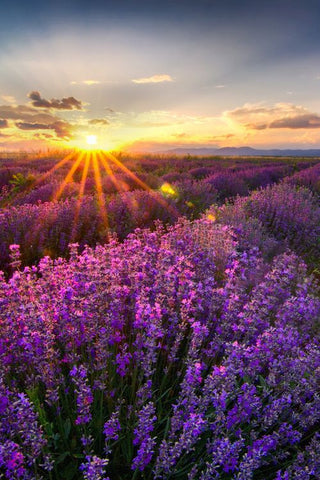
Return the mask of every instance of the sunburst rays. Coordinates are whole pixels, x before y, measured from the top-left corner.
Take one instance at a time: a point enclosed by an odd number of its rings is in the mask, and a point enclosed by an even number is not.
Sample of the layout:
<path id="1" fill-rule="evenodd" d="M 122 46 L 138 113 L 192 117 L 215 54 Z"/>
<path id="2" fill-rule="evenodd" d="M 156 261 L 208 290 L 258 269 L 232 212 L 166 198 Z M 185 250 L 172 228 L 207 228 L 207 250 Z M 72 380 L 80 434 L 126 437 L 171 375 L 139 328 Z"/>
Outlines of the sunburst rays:
<path id="1" fill-rule="evenodd" d="M 95 183 L 98 201 L 98 204 L 102 221 L 107 234 L 109 233 L 108 224 L 108 218 L 106 206 L 105 197 L 102 185 L 101 177 L 100 166 L 98 162 L 98 157 L 95 151 L 92 155 L 92 162 L 93 166 Z"/>
<path id="2" fill-rule="evenodd" d="M 85 155 L 83 152 L 81 152 L 71 167 L 65 178 L 59 188 L 56 192 L 54 196 L 53 200 L 59 200 L 59 199 L 68 183 L 69 183 L 73 180 L 73 176 L 82 162 Z"/>
<path id="3" fill-rule="evenodd" d="M 77 202 L 75 214 L 72 228 L 71 239 L 73 241 L 76 239 L 78 223 L 81 208 L 83 197 L 84 197 L 86 181 L 87 180 L 88 172 L 90 164 L 90 156 L 86 155 L 84 160 L 84 164 L 82 173 Z"/>
<path id="4" fill-rule="evenodd" d="M 110 236 L 107 199 L 103 184 L 103 179 L 107 176 L 113 184 L 118 193 L 126 191 L 124 187 L 124 182 L 118 179 L 114 172 L 120 172 L 130 178 L 139 188 L 148 192 L 161 206 L 169 211 L 174 217 L 178 218 L 178 211 L 173 205 L 168 203 L 160 194 L 152 189 L 118 159 L 115 154 L 101 150 L 78 150 L 70 153 L 34 182 L 34 186 L 41 183 L 58 170 L 70 163 L 70 167 L 52 198 L 52 202 L 57 202 L 62 199 L 64 191 L 69 184 L 74 181 L 74 175 L 80 176 L 78 193 L 71 230 L 71 236 L 70 241 L 76 241 L 81 208 L 86 192 L 86 185 L 88 177 L 92 175 L 97 204 L 101 223 L 102 237 L 108 240 Z M 39 224 L 35 230 L 42 228 Z M 134 208 L 134 202 L 131 207 Z"/>
<path id="5" fill-rule="evenodd" d="M 140 179 L 118 159 L 110 152 L 104 152 L 104 153 L 108 160 L 116 165 L 119 169 L 125 173 L 132 179 L 144 190 L 148 191 L 156 200 L 158 202 L 171 213 L 175 217 L 179 216 L 178 210 L 168 203 L 164 198 L 160 196 L 144 182 Z"/>

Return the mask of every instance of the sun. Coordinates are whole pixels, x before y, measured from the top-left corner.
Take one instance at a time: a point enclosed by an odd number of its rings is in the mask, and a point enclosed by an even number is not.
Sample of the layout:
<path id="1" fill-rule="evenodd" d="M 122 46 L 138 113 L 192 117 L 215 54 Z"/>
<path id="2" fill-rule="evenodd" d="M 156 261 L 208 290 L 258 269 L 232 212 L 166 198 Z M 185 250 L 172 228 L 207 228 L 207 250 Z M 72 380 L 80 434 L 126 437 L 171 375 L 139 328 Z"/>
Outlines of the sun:
<path id="1" fill-rule="evenodd" d="M 86 143 L 91 146 L 96 145 L 97 143 L 97 136 L 95 135 L 87 135 L 86 138 Z"/>
<path id="2" fill-rule="evenodd" d="M 86 152 L 99 151 L 115 151 L 121 149 L 121 144 L 109 139 L 102 135 L 97 134 L 93 134 L 85 134 L 78 137 L 74 140 L 68 144 L 73 147 L 77 150 Z"/>

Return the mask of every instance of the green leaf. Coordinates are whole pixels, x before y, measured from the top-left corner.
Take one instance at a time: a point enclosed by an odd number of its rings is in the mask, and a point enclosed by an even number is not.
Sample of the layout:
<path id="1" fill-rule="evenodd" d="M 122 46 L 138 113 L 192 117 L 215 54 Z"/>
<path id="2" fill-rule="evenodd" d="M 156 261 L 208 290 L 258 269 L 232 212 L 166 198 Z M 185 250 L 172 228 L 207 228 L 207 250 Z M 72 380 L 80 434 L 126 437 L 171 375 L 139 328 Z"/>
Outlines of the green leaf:
<path id="1" fill-rule="evenodd" d="M 85 457 L 85 455 L 83 454 L 73 454 L 73 458 L 80 459 L 84 459 Z"/>
<path id="2" fill-rule="evenodd" d="M 78 464 L 77 463 L 75 460 L 70 461 L 68 464 L 62 471 L 62 478 L 65 480 L 72 480 L 75 478 L 79 478 Z"/>
<path id="3" fill-rule="evenodd" d="M 56 459 L 55 464 L 58 465 L 64 461 L 70 454 L 70 452 L 65 452 L 62 454 Z"/>
<path id="4" fill-rule="evenodd" d="M 65 439 L 69 439 L 68 438 L 70 434 L 71 428 L 71 423 L 70 418 L 67 418 L 64 424 L 64 433 Z"/>

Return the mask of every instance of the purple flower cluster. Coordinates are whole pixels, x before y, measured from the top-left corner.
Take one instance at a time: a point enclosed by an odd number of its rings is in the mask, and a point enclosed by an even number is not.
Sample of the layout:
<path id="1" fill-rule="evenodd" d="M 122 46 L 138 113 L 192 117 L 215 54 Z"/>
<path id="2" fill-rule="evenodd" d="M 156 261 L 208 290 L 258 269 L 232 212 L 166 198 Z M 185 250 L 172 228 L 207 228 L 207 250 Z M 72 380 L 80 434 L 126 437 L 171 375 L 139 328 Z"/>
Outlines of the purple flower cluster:
<path id="1" fill-rule="evenodd" d="M 267 260 L 257 246 L 246 247 L 241 234 L 233 228 L 205 218 L 192 222 L 183 220 L 166 230 L 160 226 L 154 231 L 138 230 L 121 243 L 113 239 L 107 245 L 77 253 L 77 245 L 70 245 L 70 260 L 44 258 L 38 266 L 16 271 L 7 282 L 2 276 L 0 287 L 0 355 L 2 376 L 0 403 L 1 472 L 7 478 L 38 478 L 44 471 L 46 449 L 62 452 L 62 470 L 76 464 L 84 479 L 116 478 L 121 470 L 123 478 L 132 478 L 132 469 L 153 478 L 231 478 L 240 479 L 261 478 L 270 479 L 299 478 L 299 472 L 308 467 L 310 480 L 319 463 L 317 427 L 320 420 L 319 382 L 320 372 L 318 323 L 320 316 L 319 292 L 303 261 L 296 254 L 285 252 Z M 52 458 L 55 478 L 61 478 L 59 464 L 55 465 L 56 453 Z M 69 465 L 65 451 L 72 452 Z"/>
<path id="2" fill-rule="evenodd" d="M 134 430 L 134 434 L 133 445 L 138 447 L 137 455 L 133 458 L 132 463 L 132 469 L 138 469 L 142 472 L 150 462 L 154 453 L 155 439 L 151 437 L 157 417 L 155 414 L 155 408 L 154 403 L 150 402 L 143 407 L 138 414 L 138 426 Z"/>
<path id="3" fill-rule="evenodd" d="M 90 388 L 88 384 L 87 373 L 87 369 L 83 366 L 78 367 L 74 366 L 70 372 L 70 375 L 75 386 L 76 401 L 77 407 L 77 417 L 75 421 L 76 425 L 81 425 L 89 423 L 92 418 L 90 408 L 93 401 L 93 396 Z"/>
<path id="4" fill-rule="evenodd" d="M 238 195 L 242 196 L 248 194 L 249 191 L 262 187 L 263 188 L 276 182 L 290 174 L 293 168 L 288 165 L 257 166 L 248 168 L 245 168 L 245 165 L 241 165 L 239 169 L 229 169 L 215 174 L 206 178 L 206 182 L 214 186 L 218 193 L 220 200 L 224 200 L 227 198 L 234 197 Z"/>
<path id="5" fill-rule="evenodd" d="M 105 468 L 108 464 L 108 460 L 100 458 L 96 456 L 92 456 L 88 455 L 85 463 L 81 464 L 80 471 L 82 471 L 84 480 L 111 480 L 105 476 Z"/>
<path id="6" fill-rule="evenodd" d="M 320 475 L 320 395 L 320 340 L 319 335 L 320 303 L 319 288 L 312 274 L 319 256 L 320 214 L 317 196 L 293 180 L 270 186 L 291 171 L 287 164 L 239 164 L 238 160 L 227 161 L 221 167 L 199 159 L 187 166 L 191 173 L 183 171 L 186 159 L 172 158 L 172 166 L 149 159 L 128 158 L 127 162 L 140 166 L 146 176 L 158 178 L 176 172 L 181 178 L 157 192 L 140 190 L 128 191 L 108 198 L 109 225 L 124 241 L 109 236 L 108 243 L 92 248 L 84 244 L 104 243 L 106 233 L 95 197 L 84 196 L 80 210 L 76 197 L 59 202 L 4 208 L 0 213 L 0 258 L 9 275 L 0 272 L 0 478 L 29 480 L 81 478 L 85 480 L 136 479 L 313 480 Z M 182 218 L 172 226 L 153 223 L 160 218 L 166 223 L 174 222 L 181 211 L 195 217 L 217 199 L 218 191 L 226 196 L 246 193 L 257 185 L 269 185 L 224 206 L 213 206 L 198 221 Z M 67 257 L 54 259 L 43 255 L 47 250 Z M 41 257 L 38 266 L 22 267 Z M 116 172 L 122 181 L 132 185 L 121 172 Z"/>
<path id="7" fill-rule="evenodd" d="M 45 470 L 51 470 L 51 463 L 46 460 L 45 449 L 47 442 L 44 436 L 43 430 L 40 425 L 39 417 L 35 410 L 35 407 L 25 393 L 19 393 L 9 389 L 5 386 L 5 382 L 1 371 L 0 384 L 0 474 L 4 473 L 6 478 L 11 480 L 18 479 L 32 479 L 36 471 L 36 460 L 44 462 L 42 466 L 46 463 Z"/>
<path id="8" fill-rule="evenodd" d="M 134 176 L 123 171 L 116 165 L 112 167 L 111 175 L 107 175 L 103 168 L 100 173 L 103 196 L 97 194 L 97 187 L 92 164 L 89 168 L 85 184 L 81 186 L 81 169 L 77 170 L 60 191 L 61 185 L 72 166 L 72 162 L 63 163 L 56 169 L 53 158 L 34 159 L 28 164 L 25 160 L 21 160 L 16 167 L 8 166 L 0 170 L 0 183 L 3 175 L 3 188 L 0 194 L 0 206 L 4 207 L 0 213 L 0 268 L 10 271 L 8 252 L 9 244 L 20 244 L 23 265 L 32 265 L 46 255 L 53 257 L 65 256 L 69 242 L 78 242 L 82 249 L 86 244 L 91 246 L 108 241 L 108 230 L 117 234 L 119 238 L 123 239 L 136 228 L 153 228 L 155 221 L 159 220 L 167 224 L 173 224 L 182 214 L 190 219 L 198 218 L 201 213 L 213 204 L 238 195 L 247 195 L 250 190 L 269 185 L 292 173 L 293 167 L 292 162 L 276 161 L 237 161 L 230 159 L 190 159 L 184 162 L 182 158 L 166 157 L 158 159 L 159 163 L 155 169 L 155 159 L 139 160 L 130 157 L 124 160 L 127 166 L 137 170 Z M 302 162 L 295 167 L 299 170 L 296 175 L 307 175 L 311 171 L 312 185 L 317 188 L 317 166 L 305 169 L 308 163 Z M 14 175 L 19 175 L 26 184 L 13 191 L 10 184 Z M 45 167 L 52 167 L 47 173 L 42 172 Z M 53 201 L 59 191 L 59 201 Z M 161 189 L 165 185 L 169 185 L 169 189 Z M 34 179 L 28 183 L 28 177 Z"/>
<path id="9" fill-rule="evenodd" d="M 226 205 L 221 208 L 218 215 L 221 222 L 234 225 L 244 230 L 255 221 L 255 229 L 271 235 L 285 247 L 289 247 L 304 257 L 307 261 L 316 263 L 320 253 L 320 207 L 317 197 L 309 190 L 305 188 L 296 188 L 287 183 L 283 183 L 257 191 L 248 197 L 238 198 L 233 205 Z"/>
<path id="10" fill-rule="evenodd" d="M 320 163 L 317 164 L 301 171 L 296 172 L 295 174 L 286 178 L 285 181 L 291 185 L 302 187 L 306 187 L 315 193 L 320 194 Z"/>

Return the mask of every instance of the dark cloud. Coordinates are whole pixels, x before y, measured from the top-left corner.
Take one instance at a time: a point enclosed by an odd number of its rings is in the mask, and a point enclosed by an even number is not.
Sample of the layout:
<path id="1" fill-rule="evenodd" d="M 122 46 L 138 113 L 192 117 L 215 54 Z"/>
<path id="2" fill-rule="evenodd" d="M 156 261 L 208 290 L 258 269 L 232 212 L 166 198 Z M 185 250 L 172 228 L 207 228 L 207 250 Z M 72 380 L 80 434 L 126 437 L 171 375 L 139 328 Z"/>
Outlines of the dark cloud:
<path id="1" fill-rule="evenodd" d="M 55 123 L 51 125 L 51 127 L 55 132 L 57 137 L 67 139 L 71 139 L 73 135 L 72 134 L 72 125 L 67 122 L 63 121 L 56 121 Z"/>
<path id="2" fill-rule="evenodd" d="M 303 114 L 289 117 L 285 117 L 273 120 L 269 123 L 255 124 L 246 124 L 245 127 L 256 130 L 275 129 L 311 129 L 320 128 L 320 117 L 316 114 Z"/>
<path id="3" fill-rule="evenodd" d="M 105 119 L 92 119 L 87 123 L 94 125 L 107 125 L 111 122 L 109 122 Z"/>
<path id="4" fill-rule="evenodd" d="M 73 125 L 48 112 L 39 112 L 37 108 L 21 105 L 16 106 L 0 105 L 0 118 L 4 119 L 0 121 L 0 129 L 3 122 L 3 128 L 8 125 L 7 119 L 14 120 L 16 121 L 15 126 L 21 130 L 53 130 L 58 138 L 68 139 L 72 138 L 72 133 Z"/>
<path id="5" fill-rule="evenodd" d="M 51 124 L 32 123 L 24 122 L 17 122 L 16 125 L 19 129 L 24 130 L 54 130 L 57 137 L 61 138 L 68 139 L 72 137 L 71 130 L 71 126 L 68 122 L 62 121 L 57 121 Z"/>
<path id="6" fill-rule="evenodd" d="M 28 94 L 28 96 L 32 101 L 33 107 L 39 108 L 43 108 L 63 110 L 74 110 L 72 109 L 81 110 L 82 108 L 82 102 L 78 100 L 73 97 L 67 97 L 60 99 L 62 100 L 56 99 L 47 100 L 41 97 L 40 92 L 36 91 L 33 91 Z"/>
<path id="7" fill-rule="evenodd" d="M 0 119 L 0 128 L 7 128 L 8 126 L 8 121 L 5 119 Z"/>
<path id="8" fill-rule="evenodd" d="M 42 112 L 33 107 L 22 105 L 15 106 L 9 105 L 0 105 L 0 118 L 6 119 L 17 120 L 30 123 L 43 123 L 48 124 L 52 123 L 57 120 L 57 117 L 50 113 L 46 112 Z"/>
<path id="9" fill-rule="evenodd" d="M 307 129 L 320 128 L 320 116 L 316 114 L 306 114 L 304 115 L 299 115 L 292 117 L 283 118 L 273 121 L 269 124 L 269 128 L 277 128 L 300 129 Z"/>
<path id="10" fill-rule="evenodd" d="M 17 123 L 15 124 L 19 129 L 24 130 L 31 130 L 46 129 L 50 129 L 51 127 L 50 125 L 38 123 L 19 122 L 15 122 Z"/>
<path id="11" fill-rule="evenodd" d="M 35 133 L 34 136 L 35 138 L 44 139 L 44 138 L 47 139 L 53 139 L 54 137 L 54 135 L 46 133 Z"/>

